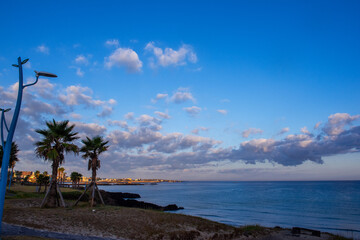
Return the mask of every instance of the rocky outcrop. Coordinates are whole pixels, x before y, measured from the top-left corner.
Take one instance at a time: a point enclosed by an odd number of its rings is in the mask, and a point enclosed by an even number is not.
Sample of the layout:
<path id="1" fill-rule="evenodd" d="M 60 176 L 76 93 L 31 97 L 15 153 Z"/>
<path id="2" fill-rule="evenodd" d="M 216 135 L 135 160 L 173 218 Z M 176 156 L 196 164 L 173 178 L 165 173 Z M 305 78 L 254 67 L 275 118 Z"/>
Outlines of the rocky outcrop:
<path id="1" fill-rule="evenodd" d="M 132 199 L 135 198 L 140 198 L 139 194 L 128 193 L 114 192 L 109 192 L 102 190 L 100 190 L 101 194 L 106 205 L 119 206 L 127 207 L 131 207 L 147 209 L 163 211 L 174 211 L 179 210 L 185 208 L 179 207 L 175 204 L 168 205 L 164 207 L 154 204 L 136 200 Z"/>

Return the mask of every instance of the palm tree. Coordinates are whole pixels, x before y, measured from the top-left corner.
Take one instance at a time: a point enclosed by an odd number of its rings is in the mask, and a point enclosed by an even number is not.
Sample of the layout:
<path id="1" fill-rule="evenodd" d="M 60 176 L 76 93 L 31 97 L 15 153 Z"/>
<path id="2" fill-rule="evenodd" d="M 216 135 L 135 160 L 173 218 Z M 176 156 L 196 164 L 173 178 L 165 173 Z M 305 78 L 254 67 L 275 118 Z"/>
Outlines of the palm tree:
<path id="1" fill-rule="evenodd" d="M 10 185 L 12 180 L 12 176 L 14 171 L 14 168 L 16 164 L 19 160 L 17 156 L 18 152 L 19 152 L 18 145 L 14 142 L 12 142 L 10 157 L 9 162 L 9 168 L 11 169 L 11 173 L 9 174 L 8 175 L 9 187 Z M 0 167 L 1 169 L 3 154 L 3 148 L 0 144 Z M 4 143 L 4 147 L 6 144 L 6 140 Z M 9 188 L 10 190 L 10 187 Z"/>
<path id="2" fill-rule="evenodd" d="M 82 177 L 82 174 L 77 172 L 72 172 L 70 176 L 71 179 L 73 183 L 74 186 L 75 184 L 75 188 L 77 183 L 79 186 L 79 183 Z"/>
<path id="3" fill-rule="evenodd" d="M 86 140 L 82 140 L 82 143 L 85 145 L 81 147 L 80 152 L 83 152 L 82 157 L 85 159 L 89 159 L 88 164 L 88 170 L 92 170 L 92 177 L 91 182 L 88 187 L 80 197 L 76 203 L 75 202 L 75 206 L 77 203 L 85 193 L 87 190 L 91 188 L 91 204 L 90 202 L 91 208 L 94 204 L 95 192 L 97 189 L 102 204 L 104 204 L 102 197 L 99 190 L 98 190 L 96 182 L 96 172 L 100 167 L 100 161 L 98 158 L 101 153 L 107 150 L 109 146 L 107 146 L 108 142 L 109 141 L 104 141 L 104 139 L 100 136 L 96 136 L 91 139 L 88 137 L 86 137 Z"/>
<path id="4" fill-rule="evenodd" d="M 40 207 L 48 206 L 49 207 L 54 207 L 59 206 L 59 201 L 58 197 L 60 196 L 63 206 L 64 204 L 60 190 L 57 184 L 57 175 L 59 166 L 64 162 L 64 153 L 72 152 L 77 155 L 78 151 L 78 147 L 74 144 L 72 142 L 78 138 L 76 132 L 72 132 L 75 125 L 70 125 L 68 120 L 57 122 L 53 118 L 53 121 L 46 122 L 47 129 L 37 129 L 36 132 L 42 135 L 43 139 L 35 144 L 36 148 L 35 152 L 38 157 L 42 158 L 46 161 L 52 162 L 52 174 L 50 186 Z"/>
<path id="5" fill-rule="evenodd" d="M 46 192 L 47 188 L 48 183 L 49 185 L 49 176 L 42 174 L 39 173 L 36 177 L 36 181 L 39 185 L 39 187 L 37 191 L 38 192 L 42 191 L 41 190 L 41 186 L 44 185 L 45 185 L 45 189 L 44 192 Z"/>

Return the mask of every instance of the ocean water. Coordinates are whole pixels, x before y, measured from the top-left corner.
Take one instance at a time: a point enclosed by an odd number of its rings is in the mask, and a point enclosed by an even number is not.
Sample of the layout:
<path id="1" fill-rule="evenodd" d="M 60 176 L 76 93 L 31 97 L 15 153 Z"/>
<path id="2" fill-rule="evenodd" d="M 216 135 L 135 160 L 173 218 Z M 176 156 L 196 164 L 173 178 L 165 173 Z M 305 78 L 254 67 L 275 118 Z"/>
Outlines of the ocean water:
<path id="1" fill-rule="evenodd" d="M 252 224 L 258 224 L 270 227 L 278 226 L 291 228 L 296 226 L 324 231 L 360 239 L 360 181 L 343 181 L 265 182 L 194 182 L 190 181 L 178 183 L 161 183 L 157 185 L 128 185 L 98 186 L 106 191 L 139 193 L 142 197 L 138 200 L 154 203 L 160 205 L 176 204 L 186 209 L 175 212 L 178 213 L 202 217 L 215 221 L 236 226 Z"/>

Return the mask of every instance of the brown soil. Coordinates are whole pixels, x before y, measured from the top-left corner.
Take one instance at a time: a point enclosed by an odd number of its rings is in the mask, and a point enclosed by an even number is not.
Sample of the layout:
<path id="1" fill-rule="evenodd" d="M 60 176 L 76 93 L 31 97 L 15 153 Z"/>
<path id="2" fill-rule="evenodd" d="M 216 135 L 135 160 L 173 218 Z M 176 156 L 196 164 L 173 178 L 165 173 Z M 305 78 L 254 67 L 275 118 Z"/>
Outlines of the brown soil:
<path id="1" fill-rule="evenodd" d="M 216 239 L 220 240 L 227 239 L 305 239 L 330 239 L 330 235 L 322 234 L 322 238 L 308 236 L 292 237 L 288 229 L 273 229 L 256 226 L 238 228 L 196 217 L 184 215 L 142 209 L 108 206 L 98 206 L 94 208 L 89 208 L 87 203 L 81 203 L 80 207 L 70 208 L 51 208 L 43 209 L 39 208 L 41 201 L 38 197 L 31 199 L 7 199 L 5 203 L 4 218 L 4 222 L 29 227 L 56 232 L 92 236 L 128 239 L 172 239 L 186 240 L 197 239 Z"/>

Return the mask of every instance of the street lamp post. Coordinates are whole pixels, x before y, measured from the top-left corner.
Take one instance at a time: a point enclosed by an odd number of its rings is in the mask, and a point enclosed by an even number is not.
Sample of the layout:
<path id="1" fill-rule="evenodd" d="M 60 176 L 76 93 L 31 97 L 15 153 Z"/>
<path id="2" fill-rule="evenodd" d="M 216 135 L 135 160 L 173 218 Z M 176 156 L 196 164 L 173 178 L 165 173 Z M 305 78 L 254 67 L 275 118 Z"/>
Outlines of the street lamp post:
<path id="1" fill-rule="evenodd" d="M 28 59 L 21 61 L 21 57 L 18 58 L 18 64 L 13 64 L 13 66 L 19 68 L 19 78 L 18 93 L 16 105 L 13 117 L 9 129 L 5 119 L 5 113 L 11 109 L 1 109 L 0 107 L 1 113 L 1 143 L 3 147 L 3 154 L 1 171 L 0 188 L 0 232 L 1 234 L 2 221 L 6 189 L 8 168 L 10 157 L 12 142 L 17 122 L 19 116 L 22 99 L 23 92 L 24 88 L 34 85 L 38 82 L 38 78 L 41 76 L 48 77 L 58 77 L 54 74 L 45 72 L 39 72 L 35 71 L 36 75 L 36 80 L 32 83 L 24 85 L 23 82 L 23 72 L 22 65 L 26 63 Z M 6 143 L 4 147 L 5 140 L 4 142 L 4 125 L 7 132 Z"/>

